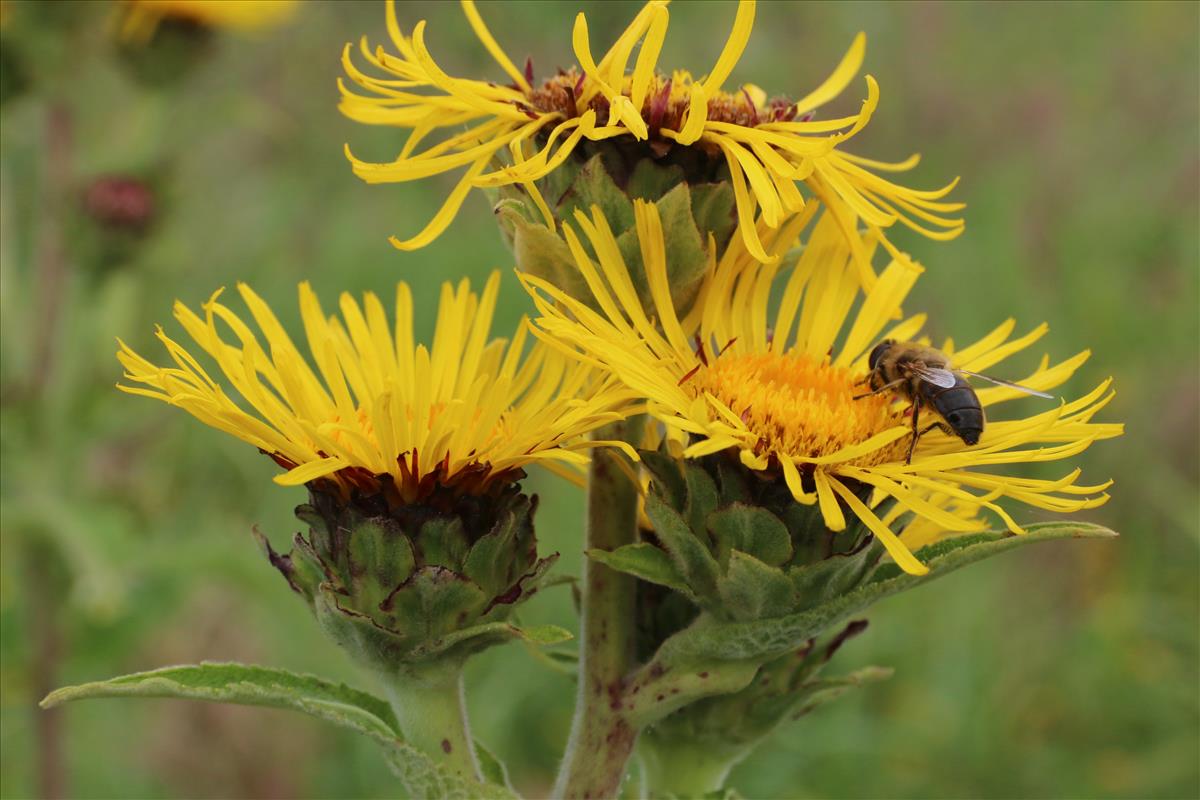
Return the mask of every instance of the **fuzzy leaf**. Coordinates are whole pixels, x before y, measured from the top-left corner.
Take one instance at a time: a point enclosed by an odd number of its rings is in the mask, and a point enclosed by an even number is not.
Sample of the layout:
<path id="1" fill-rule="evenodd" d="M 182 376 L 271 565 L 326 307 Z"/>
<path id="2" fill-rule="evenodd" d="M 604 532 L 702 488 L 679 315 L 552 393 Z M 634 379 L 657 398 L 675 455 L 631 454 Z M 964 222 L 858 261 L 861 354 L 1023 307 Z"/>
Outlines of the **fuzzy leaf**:
<path id="1" fill-rule="evenodd" d="M 650 471 L 654 484 L 654 488 L 663 498 L 666 503 L 674 508 L 683 508 L 687 501 L 688 486 L 683 473 L 683 461 L 671 457 L 668 453 L 655 450 L 640 450 L 641 463 Z"/>
<path id="2" fill-rule="evenodd" d="M 668 587 L 683 594 L 695 602 L 695 597 L 667 553 L 652 544 L 643 542 L 623 546 L 611 551 L 593 549 L 585 551 L 588 557 L 617 571 L 632 575 L 646 581 Z"/>
<path id="3" fill-rule="evenodd" d="M 514 552 L 517 529 L 513 524 L 497 524 L 490 532 L 479 538 L 471 548 L 465 560 L 464 574 L 481 587 L 486 595 L 493 596 L 501 593 L 511 585 L 511 569 L 516 556 Z M 506 521 L 510 521 L 513 516 L 510 512 L 505 512 Z"/>
<path id="4" fill-rule="evenodd" d="M 797 592 L 797 600 L 799 608 L 809 608 L 833 599 L 857 587 L 868 577 L 883 554 L 883 546 L 873 537 L 856 552 L 845 554 L 835 554 L 814 563 L 792 568 L 787 572 Z"/>
<path id="5" fill-rule="evenodd" d="M 631 721 L 638 727 L 650 725 L 675 711 L 702 698 L 735 693 L 745 688 L 754 679 L 759 665 L 746 661 L 717 661 L 697 660 L 679 662 L 666 666 L 643 668 L 635 674 L 625 693 L 627 700 L 626 710 Z"/>
<path id="6" fill-rule="evenodd" d="M 726 181 L 718 183 L 692 185 L 691 190 L 691 212 L 696 226 L 706 243 L 709 231 L 712 233 L 718 245 L 722 250 L 731 237 L 736 224 L 735 199 L 731 183 Z"/>
<path id="7" fill-rule="evenodd" d="M 687 308 L 697 292 L 700 280 L 706 272 L 708 264 L 705 249 L 707 238 L 702 234 L 693 218 L 692 196 L 686 183 L 679 183 L 655 203 L 661 220 L 666 248 L 667 269 L 676 308 Z"/>
<path id="8" fill-rule="evenodd" d="M 678 165 L 660 165 L 650 159 L 641 159 L 636 164 L 626 187 L 628 196 L 655 202 L 674 187 L 685 182 L 684 170 Z"/>
<path id="9" fill-rule="evenodd" d="M 659 539 L 670 555 L 678 570 L 697 596 L 711 596 L 715 590 L 718 566 L 705 545 L 699 540 L 677 512 L 663 503 L 654 492 L 647 495 L 645 502 L 645 511 L 652 524 Z"/>
<path id="10" fill-rule="evenodd" d="M 591 297 L 580 272 L 574 265 L 574 260 L 566 243 L 557 233 L 540 222 L 530 222 L 523 213 L 517 211 L 513 201 L 507 201 L 496 207 L 496 214 L 506 229 L 511 231 L 511 245 L 517 266 L 520 270 L 544 279 L 576 297 Z"/>
<path id="11" fill-rule="evenodd" d="M 888 596 L 918 586 L 969 564 L 1023 545 L 1066 538 L 1110 538 L 1116 536 L 1112 530 L 1091 524 L 1055 522 L 1028 526 L 1026 535 L 1014 535 L 1007 532 L 989 532 L 957 537 L 924 548 L 915 554 L 930 568 L 925 576 L 907 575 L 891 564 L 881 567 L 871 581 L 859 588 L 816 607 L 787 616 L 750 622 L 720 622 L 704 615 L 689 628 L 673 636 L 665 642 L 655 660 L 670 663 L 700 659 L 745 659 L 762 660 L 799 646 L 828 627 Z"/>
<path id="12" fill-rule="evenodd" d="M 377 607 L 394 587 L 408 579 L 415 565 L 415 559 L 411 543 L 394 525 L 388 526 L 377 520 L 365 520 L 351 532 L 349 540 L 350 573 L 357 602 L 364 608 Z"/>
<path id="13" fill-rule="evenodd" d="M 561 198 L 555 213 L 558 218 L 574 225 L 574 214 L 577 209 L 590 216 L 593 204 L 599 206 L 606 220 L 616 234 L 634 227 L 633 204 L 609 174 L 600 154 L 587 161 Z"/>
<path id="14" fill-rule="evenodd" d="M 684 461 L 684 474 L 687 485 L 687 503 L 682 515 L 697 538 L 708 543 L 707 521 L 711 513 L 717 508 L 718 496 L 715 483 L 701 465 L 690 461 Z"/>
<path id="15" fill-rule="evenodd" d="M 426 566 L 418 570 L 405 582 L 396 588 L 380 608 L 392 629 L 405 632 L 412 639 L 419 640 L 437 637 L 461 627 L 461 620 L 472 618 L 481 613 L 488 599 L 478 586 L 465 577 L 441 566 Z"/>
<path id="16" fill-rule="evenodd" d="M 417 549 L 421 557 L 421 562 L 424 567 L 436 566 L 455 571 L 461 571 L 469 546 L 462 520 L 458 517 L 437 517 L 427 521 L 423 524 L 417 537 Z M 402 581 L 396 580 L 393 585 Z"/>
<path id="17" fill-rule="evenodd" d="M 818 707 L 836 699 L 852 689 L 889 679 L 893 675 L 894 669 L 875 666 L 868 666 L 839 677 L 818 679 L 805 684 L 797 695 L 798 702 L 789 705 L 793 720 L 808 713 Z"/>
<path id="18" fill-rule="evenodd" d="M 386 702 L 367 693 L 309 675 L 296 674 L 283 670 L 242 664 L 203 662 L 197 665 L 176 666 L 122 676 L 108 680 L 61 688 L 47 696 L 40 704 L 45 709 L 73 700 L 110 697 L 152 697 L 190 699 L 296 710 L 368 736 L 381 745 L 390 764 L 413 797 L 472 798 L 513 798 L 513 793 L 505 786 L 482 783 L 445 770 L 426 755 L 405 743 L 398 734 L 395 716 Z"/>
<path id="19" fill-rule="evenodd" d="M 523 628 L 507 622 L 490 622 L 451 632 L 441 637 L 420 644 L 413 649 L 411 655 L 413 659 L 446 658 L 473 653 L 491 646 L 513 640 L 520 640 L 535 646 L 548 646 L 570 641 L 574 636 L 564 628 L 549 624 Z"/>
<path id="20" fill-rule="evenodd" d="M 717 559 L 723 564 L 727 561 L 732 550 L 738 550 L 772 566 L 778 566 L 787 562 L 792 556 L 791 538 L 785 525 L 772 512 L 760 507 L 736 503 L 709 514 L 707 518 L 707 528 L 713 534 L 717 547 Z"/>
<path id="21" fill-rule="evenodd" d="M 489 750 L 477 740 L 473 741 L 479 763 L 481 774 L 488 783 L 504 787 L 511 793 L 515 794 L 511 784 L 506 766 Z"/>
<path id="22" fill-rule="evenodd" d="M 390 706 L 383 700 L 341 684 L 337 684 L 309 675 L 296 674 L 284 670 L 234 663 L 203 662 L 197 665 L 175 666 L 121 676 L 108 680 L 61 688 L 49 694 L 40 704 L 44 709 L 79 699 L 126 696 L 183 698 L 291 709 L 301 711 L 349 729 L 375 737 L 393 738 L 398 736 L 397 722 Z"/>
<path id="23" fill-rule="evenodd" d="M 718 581 L 718 590 L 721 600 L 721 615 L 733 619 L 750 620 L 783 615 L 794 609 L 794 590 L 791 582 L 782 571 L 735 549 L 730 555 L 726 572 Z"/>
<path id="24" fill-rule="evenodd" d="M 744 468 L 740 465 L 728 459 L 722 458 L 717 461 L 717 472 L 719 487 L 720 505 L 724 506 L 739 502 L 744 503 L 750 503 L 750 493 Z"/>

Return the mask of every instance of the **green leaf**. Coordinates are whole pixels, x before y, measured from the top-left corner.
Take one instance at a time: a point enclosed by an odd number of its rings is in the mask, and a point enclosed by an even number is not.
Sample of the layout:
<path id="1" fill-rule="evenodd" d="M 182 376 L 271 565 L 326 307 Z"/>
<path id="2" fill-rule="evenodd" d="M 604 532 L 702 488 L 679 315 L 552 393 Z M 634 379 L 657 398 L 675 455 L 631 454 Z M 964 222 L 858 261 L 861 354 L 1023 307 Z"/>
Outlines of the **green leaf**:
<path id="1" fill-rule="evenodd" d="M 571 649 L 552 649 L 548 650 L 532 645 L 527 645 L 527 651 L 534 659 L 554 672 L 575 678 L 578 672 L 579 654 L 577 650 Z"/>
<path id="2" fill-rule="evenodd" d="M 591 297 L 590 292 L 581 274 L 574 264 L 574 260 L 566 243 L 555 231 L 538 222 L 529 222 L 522 213 L 516 211 L 511 202 L 495 207 L 497 216 L 512 235 L 512 248 L 517 267 L 523 271 L 546 280 L 575 297 Z"/>
<path id="3" fill-rule="evenodd" d="M 45 709 L 75 700 L 110 697 L 152 697 L 190 699 L 296 710 L 370 737 L 383 747 L 388 761 L 413 797 L 469 798 L 512 798 L 516 796 L 504 785 L 485 784 L 446 770 L 428 756 L 405 743 L 399 736 L 395 717 L 387 702 L 367 693 L 309 675 L 296 674 L 283 670 L 242 664 L 203 662 L 197 665 L 176 666 L 122 676 L 108 680 L 61 688 L 47 696 L 40 704 Z"/>
<path id="4" fill-rule="evenodd" d="M 642 465 L 651 473 L 655 491 L 662 495 L 665 502 L 674 508 L 683 508 L 687 501 L 687 483 L 684 477 L 682 461 L 664 452 L 655 450 L 639 450 Z"/>
<path id="5" fill-rule="evenodd" d="M 726 573 L 718 581 L 722 615 L 735 619 L 750 620 L 783 615 L 794 609 L 794 590 L 791 582 L 782 571 L 738 550 L 733 550 L 730 556 Z"/>
<path id="6" fill-rule="evenodd" d="M 627 700 L 626 710 L 631 723 L 638 727 L 650 725 L 675 711 L 702 698 L 735 693 L 749 685 L 758 671 L 758 665 L 747 661 L 719 661 L 695 660 L 678 662 L 668 665 L 654 664 L 641 668 L 633 677 L 625 693 Z"/>
<path id="7" fill-rule="evenodd" d="M 680 574 L 698 596 L 712 595 L 715 590 L 718 566 L 705 545 L 695 535 L 676 511 L 662 502 L 654 492 L 647 494 L 645 502 L 645 511 L 652 524 L 659 539 L 670 555 Z"/>
<path id="8" fill-rule="evenodd" d="M 510 781 L 506 766 L 489 750 L 478 741 L 474 739 L 474 745 L 480 766 L 480 771 L 485 780 L 489 783 L 504 787 L 515 794 Z"/>
<path id="9" fill-rule="evenodd" d="M 707 615 L 666 641 L 655 660 L 669 663 L 699 659 L 747 659 L 762 660 L 799 646 L 823 630 L 886 597 L 917 586 L 977 561 L 1027 544 L 1069 538 L 1111 538 L 1117 535 L 1109 529 L 1085 523 L 1055 522 L 1028 526 L 1026 534 L 1017 536 L 1006 531 L 974 534 L 950 539 L 922 549 L 915 554 L 930 570 L 925 576 L 909 576 L 890 564 L 880 568 L 876 577 L 862 587 L 813 608 L 787 616 L 750 622 L 720 622 Z"/>
<path id="10" fill-rule="evenodd" d="M 689 307 L 699 288 L 700 280 L 707 270 L 708 262 L 706 253 L 707 237 L 702 234 L 693 218 L 692 197 L 687 183 L 679 183 L 655 203 L 661 220 L 666 250 L 665 254 L 672 295 L 676 308 L 685 309 Z"/>
<path id="11" fill-rule="evenodd" d="M 731 551 L 738 550 L 772 566 L 778 566 L 787 562 L 792 556 L 792 543 L 788 530 L 781 520 L 765 508 L 735 503 L 707 515 L 707 529 L 713 533 L 717 545 L 718 559 L 723 565 L 728 560 Z"/>
<path id="12" fill-rule="evenodd" d="M 515 558 L 515 538 L 518 530 L 515 524 L 496 524 L 491 531 L 479 538 L 471 548 L 465 560 L 464 574 L 481 587 L 486 595 L 492 596 L 499 595 L 511 585 L 511 573 Z M 510 512 L 504 511 L 505 522 L 510 522 L 514 515 Z"/>
<path id="13" fill-rule="evenodd" d="M 108 680 L 61 688 L 49 694 L 39 705 L 46 709 L 74 700 L 105 697 L 173 697 L 298 710 L 341 726 L 377 738 L 391 739 L 399 736 L 396 721 L 390 706 L 383 700 L 341 684 L 337 684 L 309 675 L 296 674 L 284 670 L 234 663 L 203 662 L 198 665 L 175 666 L 122 676 Z"/>
<path id="14" fill-rule="evenodd" d="M 438 638 L 423 642 L 412 649 L 411 656 L 413 660 L 456 657 L 480 650 L 493 645 L 513 640 L 520 640 L 536 646 L 549 646 L 572 640 L 574 636 L 566 629 L 550 624 L 528 627 L 522 627 L 506 622 L 489 622 L 454 631 Z"/>
<path id="15" fill-rule="evenodd" d="M 845 554 L 834 554 L 813 563 L 791 568 L 788 574 L 796 590 L 798 607 L 809 608 L 832 599 L 856 588 L 868 577 L 883 553 L 883 546 L 873 537 L 856 552 Z"/>
<path id="16" fill-rule="evenodd" d="M 696 536 L 704 540 L 708 539 L 707 528 L 707 520 L 718 504 L 718 496 L 715 483 L 712 478 L 699 463 L 687 459 L 684 463 L 684 474 L 687 485 L 687 501 L 683 516 Z"/>
<path id="17" fill-rule="evenodd" d="M 736 225 L 735 199 L 731 183 L 726 182 L 691 185 L 691 204 L 692 216 L 706 246 L 709 232 L 713 234 L 718 246 L 723 249 L 730 238 Z"/>
<path id="18" fill-rule="evenodd" d="M 421 557 L 423 566 L 439 566 L 457 572 L 461 569 L 469 548 L 467 537 L 461 517 L 456 516 L 432 518 L 423 524 L 417 537 L 417 549 Z M 393 586 L 402 580 L 392 581 Z M 353 548 L 354 536 L 351 540 Z"/>
<path id="19" fill-rule="evenodd" d="M 599 206 L 611 229 L 616 233 L 623 232 L 635 226 L 632 201 L 622 192 L 607 170 L 602 157 L 597 155 L 587 161 L 561 199 L 556 214 L 560 220 L 575 224 L 574 216 L 575 210 L 581 210 L 590 217 L 593 204 Z"/>
<path id="20" fill-rule="evenodd" d="M 817 679 L 804 684 L 797 696 L 797 702 L 790 704 L 789 711 L 792 719 L 796 719 L 837 698 L 855 688 L 889 679 L 893 675 L 894 669 L 875 666 L 868 666 L 840 677 Z"/>
<path id="21" fill-rule="evenodd" d="M 660 165 L 651 159 L 642 159 L 637 162 L 627 184 L 626 191 L 630 197 L 652 201 L 656 201 L 674 187 L 685 182 L 684 170 L 678 165 Z"/>
<path id="22" fill-rule="evenodd" d="M 727 458 L 718 458 L 717 463 L 717 472 L 720 494 L 720 505 L 725 506 L 736 502 L 751 503 L 751 499 L 745 467 Z"/>
<path id="23" fill-rule="evenodd" d="M 477 585 L 465 577 L 441 566 L 426 566 L 418 570 L 404 583 L 396 588 L 383 604 L 379 607 L 389 628 L 403 632 L 411 639 L 418 640 L 434 638 L 459 628 L 464 620 L 472 619 L 481 613 L 488 599 Z"/>
<path id="24" fill-rule="evenodd" d="M 350 577 L 357 602 L 363 608 L 377 608 L 394 588 L 405 581 L 412 573 L 416 563 L 411 543 L 394 522 L 385 525 L 381 520 L 368 519 L 355 526 L 349 538 Z"/>
<path id="25" fill-rule="evenodd" d="M 588 557 L 617 571 L 632 575 L 646 581 L 671 588 L 695 601 L 695 597 L 667 553 L 652 544 L 643 542 L 623 546 L 613 551 L 608 551 L 593 549 L 585 551 Z"/>

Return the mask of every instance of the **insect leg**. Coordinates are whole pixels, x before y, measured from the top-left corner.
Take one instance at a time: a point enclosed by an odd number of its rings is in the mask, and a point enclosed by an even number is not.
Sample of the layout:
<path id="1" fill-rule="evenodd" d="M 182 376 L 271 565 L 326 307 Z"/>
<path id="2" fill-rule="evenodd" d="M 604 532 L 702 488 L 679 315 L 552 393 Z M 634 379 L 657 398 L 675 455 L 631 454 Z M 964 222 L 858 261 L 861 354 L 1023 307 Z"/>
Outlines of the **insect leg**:
<path id="1" fill-rule="evenodd" d="M 915 446 L 918 440 L 926 431 L 918 431 L 919 410 L 921 405 L 919 394 L 914 393 L 912 407 L 912 436 L 906 460 L 906 464 L 910 464 Z"/>
<path id="2" fill-rule="evenodd" d="M 870 392 L 853 396 L 852 399 L 856 400 L 879 394 L 892 389 L 906 382 L 907 379 L 902 378 L 887 384 Z"/>
<path id="3" fill-rule="evenodd" d="M 949 436 L 953 436 L 955 435 L 953 431 L 948 425 L 940 421 L 938 421 L 931 424 L 921 431 L 922 436 L 935 429 L 939 429 L 943 433 Z"/>

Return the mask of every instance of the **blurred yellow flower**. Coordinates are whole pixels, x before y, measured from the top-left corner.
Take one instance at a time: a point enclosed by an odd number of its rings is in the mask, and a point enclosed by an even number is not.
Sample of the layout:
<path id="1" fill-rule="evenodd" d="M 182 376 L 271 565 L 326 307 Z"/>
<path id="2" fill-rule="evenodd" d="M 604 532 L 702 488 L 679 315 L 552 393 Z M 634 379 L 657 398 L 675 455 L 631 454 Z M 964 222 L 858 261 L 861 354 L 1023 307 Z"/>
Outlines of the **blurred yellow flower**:
<path id="1" fill-rule="evenodd" d="M 187 21 L 210 28 L 244 30 L 255 30 L 280 23 L 290 17 L 297 5 L 296 0 L 122 0 L 123 14 L 120 22 L 119 36 L 123 41 L 144 42 L 150 38 L 161 21 L 168 19 Z"/>
<path id="2" fill-rule="evenodd" d="M 833 218 L 824 214 L 815 224 L 784 283 L 773 315 L 768 308 L 781 260 L 763 264 L 734 244 L 712 268 L 693 310 L 681 321 L 670 301 L 663 258 L 660 221 L 652 204 L 636 203 L 638 238 L 655 304 L 652 317 L 642 310 L 617 243 L 599 209 L 575 219 L 588 245 L 567 225 L 564 233 L 600 312 L 533 276 L 522 276 L 542 316 L 534 322 L 544 342 L 611 372 L 648 401 L 648 411 L 686 443 L 685 458 L 732 450 L 751 469 L 781 473 L 797 502 L 818 505 L 830 530 L 845 529 L 847 508 L 877 535 L 903 570 L 920 575 L 925 569 L 889 525 L 907 513 L 951 532 L 978 529 L 973 513 L 983 507 L 997 514 L 1015 534 L 1023 531 L 995 501 L 1007 497 L 1041 509 L 1068 512 L 1105 503 L 1107 485 L 1078 485 L 1079 469 L 1053 481 L 979 471 L 979 467 L 1060 460 L 1081 452 L 1094 441 L 1119 435 L 1123 426 L 1089 421 L 1113 397 L 1108 379 L 1082 397 L 1028 417 L 991 421 L 975 446 L 936 430 L 921 437 L 910 463 L 905 463 L 913 431 L 907 404 L 884 394 L 861 398 L 869 351 L 879 339 L 916 340 L 925 321 L 923 314 L 900 319 L 901 304 L 922 269 L 904 257 L 893 259 L 872 289 L 860 294 L 848 244 Z M 1045 324 L 1011 341 L 1012 319 L 968 347 L 942 346 L 958 368 L 979 372 L 1026 348 L 1046 332 Z M 1051 366 L 1047 357 L 1021 384 L 1042 391 L 1060 385 L 1089 357 L 1085 352 Z M 777 231 L 760 230 L 769 253 L 780 256 L 796 246 L 814 214 L 812 208 Z M 998 386 L 976 391 L 987 409 L 1023 395 L 1016 389 Z M 883 496 L 896 503 L 882 519 L 872 509 Z M 871 489 L 875 496 L 864 502 L 858 489 Z M 946 502 L 959 503 L 958 514 L 945 511 Z"/>
<path id="3" fill-rule="evenodd" d="M 390 324 L 380 299 L 368 292 L 361 305 L 346 293 L 339 300 L 342 319 L 326 316 L 308 283 L 299 285 L 300 307 L 314 371 L 263 300 L 244 284 L 237 288 L 266 341 L 265 349 L 249 326 L 213 294 L 199 315 L 177 301 L 174 315 L 193 340 L 219 366 L 228 388 L 213 378 L 190 352 L 159 329 L 158 334 L 175 366 L 159 367 L 121 343 L 118 355 L 128 381 L 142 386 L 118 386 L 124 391 L 163 400 L 262 450 L 288 471 L 274 479 L 285 486 L 325 479 L 372 493 L 393 484 L 405 503 L 421 498 L 438 486 L 452 486 L 473 493 L 496 479 L 514 480 L 520 467 L 536 462 L 560 472 L 588 461 L 580 450 L 609 443 L 585 438 L 589 432 L 622 416 L 632 393 L 615 381 L 538 343 L 523 357 L 529 325 L 523 319 L 511 342 L 488 339 L 500 278 L 494 272 L 480 296 L 470 291 L 467 280 L 442 286 L 433 347 L 413 344 L 413 300 L 407 284 L 397 284 L 395 321 Z M 227 341 L 219 325 L 234 336 Z"/>
<path id="4" fill-rule="evenodd" d="M 879 231 L 897 221 L 934 239 L 950 239 L 962 231 L 963 220 L 945 216 L 962 208 L 962 204 L 941 201 L 955 183 L 930 191 L 912 190 L 878 176 L 877 172 L 904 171 L 916 165 L 917 156 L 900 163 L 885 163 L 844 153 L 838 147 L 864 129 L 879 101 L 875 79 L 867 76 L 867 98 L 858 114 L 831 120 L 812 120 L 813 111 L 838 96 L 858 73 L 865 51 L 865 37 L 860 33 L 828 80 L 799 100 L 769 99 L 764 89 L 748 84 L 727 92 L 723 89 L 747 44 L 755 14 L 754 0 L 741 0 L 726 45 L 708 75 L 699 81 L 686 71 L 658 72 L 657 61 L 667 30 L 668 10 L 665 0 L 649 1 L 600 60 L 593 59 L 585 15 L 577 15 L 572 41 L 579 66 L 537 83 L 530 63 L 518 69 L 491 35 L 472 1 L 462 0 L 463 9 L 478 38 L 512 82 L 508 85 L 450 76 L 438 66 L 425 44 L 425 22 L 418 22 L 409 37 L 402 33 L 391 3 L 387 3 L 387 26 L 396 54 L 370 48 L 365 37 L 360 44 L 361 57 L 384 77 L 374 77 L 356 67 L 348 44 L 342 60 L 349 79 L 369 93 L 358 94 L 341 82 L 341 112 L 358 122 L 408 128 L 411 132 L 395 162 L 368 164 L 346 150 L 356 175 L 368 182 L 404 182 L 465 168 L 456 188 L 426 227 L 408 240 L 391 239 L 398 249 L 416 249 L 429 243 L 448 227 L 471 188 L 519 184 L 530 190 L 554 226 L 533 182 L 549 174 L 574 153 L 585 154 L 588 143 L 624 136 L 644 143 L 655 158 L 680 145 L 725 163 L 735 192 L 737 212 L 747 251 L 762 262 L 770 259 L 757 233 L 756 217 L 774 229 L 801 212 L 810 198 L 820 198 L 850 242 L 864 286 L 874 279 L 859 229 L 860 224 L 891 249 Z"/>

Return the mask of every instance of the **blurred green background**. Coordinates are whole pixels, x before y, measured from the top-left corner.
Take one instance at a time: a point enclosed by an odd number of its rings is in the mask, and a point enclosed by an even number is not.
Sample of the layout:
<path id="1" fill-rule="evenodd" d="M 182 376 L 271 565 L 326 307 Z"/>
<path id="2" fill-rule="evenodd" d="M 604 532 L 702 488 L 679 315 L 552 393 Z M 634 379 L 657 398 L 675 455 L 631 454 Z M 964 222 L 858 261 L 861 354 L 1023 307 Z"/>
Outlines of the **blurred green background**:
<path id="1" fill-rule="evenodd" d="M 86 702 L 40 723 L 33 703 L 48 687 L 198 659 L 254 661 L 365 684 L 256 550 L 248 530 L 257 524 L 280 544 L 298 527 L 290 512 L 304 493 L 271 484 L 276 467 L 257 453 L 162 405 L 116 393 L 115 335 L 159 358 L 152 327 L 169 319 L 174 297 L 199 305 L 214 288 L 248 280 L 293 325 L 296 282 L 310 279 L 331 305 L 338 290 L 389 292 L 400 277 L 429 299 L 440 282 L 511 266 L 482 194 L 473 196 L 449 231 L 423 252 L 395 252 L 385 237 L 417 232 L 452 182 L 370 187 L 353 178 L 341 152 L 346 141 L 365 159 L 389 160 L 400 147 L 397 131 L 356 126 L 335 112 L 339 49 L 362 34 L 383 42 L 383 5 L 305 2 L 286 25 L 251 36 L 218 32 L 181 78 L 152 88 L 134 77 L 144 54 L 118 55 L 108 3 L 3 4 L 3 84 L 24 90 L 5 101 L 0 149 L 0 272 L 3 499 L 0 600 L 0 796 L 37 797 L 49 769 L 60 792 L 77 797 L 394 797 L 399 789 L 370 743 L 288 712 L 150 700 Z M 1123 533 L 1117 542 L 1045 544 L 951 576 L 872 611 L 870 630 L 838 655 L 839 668 L 893 664 L 897 674 L 790 727 L 735 771 L 733 782 L 747 798 L 1200 797 L 1198 356 L 1199 4 L 764 4 L 749 49 L 733 78 L 797 97 L 824 77 L 860 28 L 870 37 L 866 69 L 882 83 L 882 107 L 852 151 L 883 159 L 926 154 L 907 184 L 929 187 L 962 173 L 956 196 L 969 204 L 967 233 L 944 246 L 896 232 L 896 239 L 929 268 L 908 306 L 930 311 L 932 334 L 967 341 L 1013 315 L 1023 330 L 1049 319 L 1044 350 L 1061 357 L 1090 347 L 1095 355 L 1064 391 L 1070 397 L 1113 374 L 1119 393 L 1102 418 L 1128 422 L 1128 433 L 1079 457 L 1087 477 L 1116 479 L 1112 502 L 1085 515 Z M 467 673 L 476 734 L 508 763 L 517 786 L 536 797 L 548 790 L 572 709 L 573 682 L 511 645 L 477 658 Z M 626 3 L 481 3 L 492 30 L 518 64 L 530 53 L 539 75 L 573 62 L 569 40 L 574 13 L 587 10 L 597 48 L 614 37 L 639 6 Z M 106 175 L 138 176 L 154 186 L 157 217 L 149 232 L 112 243 L 82 214 L 85 187 Z M 454 3 L 400 4 L 402 25 L 429 17 L 428 43 L 448 72 L 501 78 Z M 675 4 L 662 63 L 705 72 L 722 46 L 735 6 L 725 3 Z M 561 570 L 579 574 L 581 493 L 539 474 L 543 548 L 564 552 Z M 525 619 L 575 626 L 569 591 L 560 587 L 533 600 Z M 507 271 L 496 329 L 502 335 L 529 307 Z M 824 115 L 858 107 L 861 81 Z M 432 329 L 431 302 L 421 305 L 423 330 Z"/>

